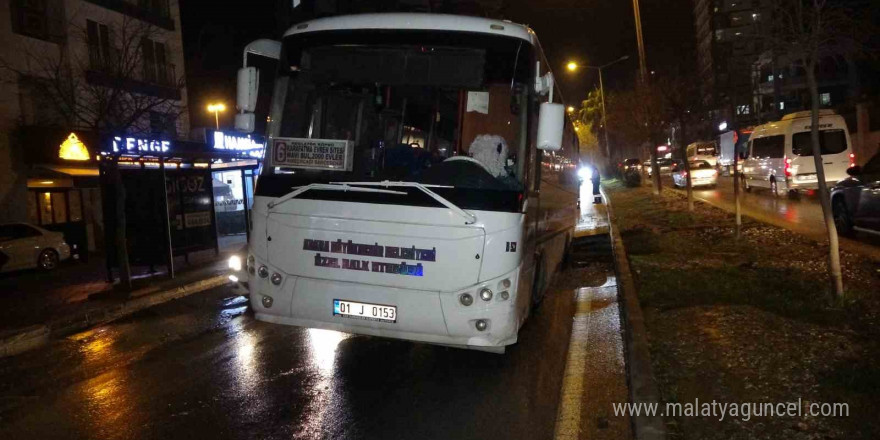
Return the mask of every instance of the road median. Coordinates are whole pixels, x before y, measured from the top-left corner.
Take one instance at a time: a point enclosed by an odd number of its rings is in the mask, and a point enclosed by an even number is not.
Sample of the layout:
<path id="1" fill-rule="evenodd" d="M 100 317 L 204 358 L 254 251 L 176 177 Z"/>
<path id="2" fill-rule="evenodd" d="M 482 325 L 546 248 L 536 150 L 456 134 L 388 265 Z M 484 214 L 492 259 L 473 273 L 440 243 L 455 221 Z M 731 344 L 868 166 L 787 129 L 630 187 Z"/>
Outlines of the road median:
<path id="1" fill-rule="evenodd" d="M 697 412 L 658 413 L 671 437 L 692 439 L 763 438 L 880 438 L 880 425 L 872 409 L 878 407 L 880 343 L 880 279 L 877 262 L 844 250 L 841 254 L 847 296 L 844 302 L 831 302 L 826 246 L 789 230 L 751 220 L 745 222 L 740 240 L 735 239 L 734 217 L 727 212 L 699 202 L 691 213 L 685 199 L 677 194 L 652 195 L 649 188 L 628 188 L 612 184 L 609 190 L 613 214 L 612 228 L 625 248 L 644 326 L 651 365 L 659 394 L 659 408 L 697 407 Z M 755 408 L 793 402 L 804 407 L 799 413 L 726 417 L 702 410 L 704 404 L 740 408 Z M 848 417 L 814 417 L 806 411 L 817 402 L 847 404 Z M 629 368 L 638 368 L 637 362 L 629 360 Z"/>

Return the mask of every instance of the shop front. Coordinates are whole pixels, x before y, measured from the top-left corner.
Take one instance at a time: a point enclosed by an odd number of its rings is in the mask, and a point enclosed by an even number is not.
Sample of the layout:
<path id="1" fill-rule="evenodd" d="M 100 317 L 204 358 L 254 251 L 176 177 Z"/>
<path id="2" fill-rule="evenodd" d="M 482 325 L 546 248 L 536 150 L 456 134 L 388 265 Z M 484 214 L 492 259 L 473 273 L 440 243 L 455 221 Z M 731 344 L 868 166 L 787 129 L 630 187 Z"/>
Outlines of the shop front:
<path id="1" fill-rule="evenodd" d="M 23 148 L 25 160 L 29 165 L 26 200 L 27 206 L 27 221 L 32 224 L 63 233 L 76 258 L 87 260 L 90 253 L 101 249 L 103 244 L 103 217 L 98 165 L 98 135 L 84 131 L 66 131 L 58 129 L 29 127 L 20 129 L 17 140 Z"/>

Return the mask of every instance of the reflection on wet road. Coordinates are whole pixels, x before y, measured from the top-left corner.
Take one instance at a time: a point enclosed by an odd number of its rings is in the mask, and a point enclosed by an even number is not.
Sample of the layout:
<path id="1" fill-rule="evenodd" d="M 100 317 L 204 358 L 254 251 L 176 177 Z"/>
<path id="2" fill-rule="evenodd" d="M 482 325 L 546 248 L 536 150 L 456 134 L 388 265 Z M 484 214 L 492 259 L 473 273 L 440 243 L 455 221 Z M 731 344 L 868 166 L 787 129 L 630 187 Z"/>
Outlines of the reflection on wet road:
<path id="1" fill-rule="evenodd" d="M 816 194 L 804 194 L 797 198 L 790 198 L 786 196 L 773 196 L 767 189 L 755 188 L 750 193 L 742 192 L 741 206 L 743 214 L 763 222 L 779 226 L 820 241 L 825 241 L 827 237 L 822 209 Z M 720 177 L 716 188 L 694 188 L 695 198 L 730 212 L 735 210 L 735 198 L 732 177 Z M 855 239 L 841 238 L 841 246 L 846 249 L 880 257 L 880 238 L 860 233 Z M 671 179 L 666 179 L 665 184 L 671 186 Z"/>
<path id="2" fill-rule="evenodd" d="M 519 343 L 500 355 L 333 332 L 269 324 L 254 320 L 244 299 L 224 287 L 143 311 L 126 319 L 58 341 L 47 347 L 0 361 L 0 439 L 71 438 L 445 438 L 549 438 L 553 432 L 574 308 L 575 288 L 553 289 L 535 317 L 523 327 Z"/>

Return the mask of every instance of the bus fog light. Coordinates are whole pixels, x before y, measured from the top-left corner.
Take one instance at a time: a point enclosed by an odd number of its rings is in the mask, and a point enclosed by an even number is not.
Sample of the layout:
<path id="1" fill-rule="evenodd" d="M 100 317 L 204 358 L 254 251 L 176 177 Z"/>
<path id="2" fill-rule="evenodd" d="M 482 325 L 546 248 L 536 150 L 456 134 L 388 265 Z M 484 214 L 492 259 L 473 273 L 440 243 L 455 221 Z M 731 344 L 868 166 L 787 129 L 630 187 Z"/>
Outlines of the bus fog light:
<path id="1" fill-rule="evenodd" d="M 479 331 L 484 331 L 486 330 L 488 326 L 488 322 L 485 320 L 480 319 L 482 320 L 477 320 L 475 324 L 475 328 Z"/>
<path id="2" fill-rule="evenodd" d="M 238 256 L 234 255 L 229 258 L 228 263 L 228 268 L 233 270 L 234 271 L 240 271 L 242 268 L 242 261 L 240 257 Z"/>
<path id="3" fill-rule="evenodd" d="M 509 298 L 509 292 L 507 291 L 502 291 L 499 295 L 502 300 L 508 300 Z"/>
<path id="4" fill-rule="evenodd" d="M 281 275 L 277 273 L 273 273 L 271 277 L 271 280 L 272 284 L 276 285 L 280 285 L 282 281 L 282 277 Z"/>
<path id="5" fill-rule="evenodd" d="M 270 296 L 263 295 L 261 300 L 262 304 L 265 308 L 271 308 L 273 304 L 273 298 Z"/>
<path id="6" fill-rule="evenodd" d="M 467 293 L 460 295 L 459 299 L 461 304 L 465 306 L 469 306 L 474 303 L 473 302 L 473 298 L 470 294 Z"/>
<path id="7" fill-rule="evenodd" d="M 269 273 L 267 266 L 263 265 L 261 265 L 258 270 L 258 273 L 261 278 L 265 278 L 268 277 Z"/>
<path id="8" fill-rule="evenodd" d="M 489 301 L 493 298 L 493 293 L 490 289 L 486 288 L 485 288 L 480 291 L 480 298 L 485 301 Z"/>

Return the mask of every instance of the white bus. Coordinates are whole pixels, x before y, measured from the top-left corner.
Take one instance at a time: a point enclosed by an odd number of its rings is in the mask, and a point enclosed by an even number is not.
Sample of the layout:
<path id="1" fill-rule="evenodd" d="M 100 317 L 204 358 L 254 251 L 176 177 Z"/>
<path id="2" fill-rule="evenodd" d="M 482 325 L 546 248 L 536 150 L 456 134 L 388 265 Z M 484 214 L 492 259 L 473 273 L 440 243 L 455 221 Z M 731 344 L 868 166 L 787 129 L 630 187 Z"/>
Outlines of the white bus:
<path id="1" fill-rule="evenodd" d="M 246 261 L 230 262 L 247 284 L 256 318 L 267 322 L 418 341 L 501 353 L 517 340 L 518 331 L 542 297 L 570 246 L 577 215 L 577 177 L 574 167 L 542 168 L 544 153 L 577 164 L 578 144 L 553 85 L 553 80 L 533 30 L 519 24 L 482 18 L 428 14 L 368 14 L 319 19 L 294 25 L 280 43 L 256 42 L 244 51 L 277 57 L 279 62 L 268 120 L 268 147 L 255 190 L 250 239 Z M 252 129 L 258 71 L 246 66 L 239 73 L 237 128 Z"/>

